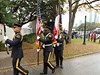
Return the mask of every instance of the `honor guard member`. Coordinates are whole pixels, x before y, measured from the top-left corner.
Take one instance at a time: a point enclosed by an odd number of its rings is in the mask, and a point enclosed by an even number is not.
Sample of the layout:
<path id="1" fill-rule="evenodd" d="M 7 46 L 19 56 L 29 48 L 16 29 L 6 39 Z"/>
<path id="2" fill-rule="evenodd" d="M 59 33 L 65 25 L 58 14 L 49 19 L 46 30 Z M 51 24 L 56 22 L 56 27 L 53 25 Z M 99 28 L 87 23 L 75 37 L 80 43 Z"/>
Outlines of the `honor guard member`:
<path id="1" fill-rule="evenodd" d="M 9 44 L 11 47 L 12 45 L 12 54 L 11 55 L 12 59 L 13 71 L 14 75 L 19 75 L 19 73 L 23 74 L 24 75 L 28 75 L 29 71 L 28 73 L 28 70 L 26 70 L 23 68 L 22 67 L 20 64 L 20 62 L 23 57 L 23 52 L 22 47 L 23 37 L 20 32 L 21 30 L 21 26 L 23 25 L 18 24 L 14 24 L 14 28 L 13 29 L 15 33 L 13 40 L 8 39 L 8 37 L 6 36 L 4 36 L 5 42 Z"/>
<path id="2" fill-rule="evenodd" d="M 43 31 L 44 37 L 44 39 L 43 39 L 38 36 L 37 39 L 43 43 L 42 47 L 43 49 L 43 55 L 44 57 L 43 62 L 44 60 L 43 67 L 43 73 L 39 73 L 42 74 L 47 74 L 48 70 L 48 66 L 52 71 L 53 74 L 55 71 L 55 67 L 54 66 L 50 61 L 51 53 L 53 49 L 52 40 L 52 35 L 50 29 L 51 31 L 51 28 L 47 26 L 46 27 L 45 29 L 44 27 L 44 33 Z"/>
<path id="3" fill-rule="evenodd" d="M 57 38 L 57 36 L 54 37 L 56 38 L 57 42 L 54 48 L 54 51 L 56 59 L 56 68 L 61 67 L 63 70 L 63 55 L 64 43 L 63 45 L 64 41 L 63 32 L 61 30 L 60 33 Z"/>

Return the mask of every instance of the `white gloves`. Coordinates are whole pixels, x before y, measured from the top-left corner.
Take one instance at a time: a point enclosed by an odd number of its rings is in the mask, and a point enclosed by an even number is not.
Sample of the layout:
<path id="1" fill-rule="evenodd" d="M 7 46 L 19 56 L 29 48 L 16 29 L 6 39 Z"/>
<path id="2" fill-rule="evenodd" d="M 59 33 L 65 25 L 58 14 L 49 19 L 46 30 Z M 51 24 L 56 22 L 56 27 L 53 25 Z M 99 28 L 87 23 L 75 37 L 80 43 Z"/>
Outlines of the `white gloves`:
<path id="1" fill-rule="evenodd" d="M 9 44 L 5 44 L 5 47 L 9 47 L 11 45 Z"/>
<path id="2" fill-rule="evenodd" d="M 41 37 L 37 36 L 37 40 L 41 39 L 39 38 Z"/>
<path id="3" fill-rule="evenodd" d="M 8 36 L 4 36 L 4 37 L 5 42 L 8 38 Z"/>
<path id="4" fill-rule="evenodd" d="M 43 44 L 42 47 L 45 48 L 45 44 Z"/>
<path id="5" fill-rule="evenodd" d="M 41 25 L 41 31 L 44 31 L 44 29 Z"/>
<path id="6" fill-rule="evenodd" d="M 61 44 L 57 43 L 57 47 L 58 46 Z"/>
<path id="7" fill-rule="evenodd" d="M 55 36 L 56 40 L 58 37 L 59 36 Z"/>
<path id="8" fill-rule="evenodd" d="M 41 51 L 39 50 L 41 49 L 37 49 L 37 52 Z"/>
<path id="9" fill-rule="evenodd" d="M 56 47 L 56 44 L 54 44 L 53 47 Z"/>

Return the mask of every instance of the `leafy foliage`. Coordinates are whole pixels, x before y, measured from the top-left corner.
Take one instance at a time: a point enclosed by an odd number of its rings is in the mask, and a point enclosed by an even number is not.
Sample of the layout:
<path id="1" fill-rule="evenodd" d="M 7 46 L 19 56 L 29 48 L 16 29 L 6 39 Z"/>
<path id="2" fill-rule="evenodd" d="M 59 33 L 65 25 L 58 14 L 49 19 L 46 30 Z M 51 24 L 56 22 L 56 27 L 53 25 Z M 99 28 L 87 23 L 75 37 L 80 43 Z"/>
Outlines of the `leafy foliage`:
<path id="1" fill-rule="evenodd" d="M 46 21 L 50 21 L 51 18 L 54 22 L 56 11 L 56 7 L 58 7 L 58 0 L 49 0 L 46 2 L 41 2 L 41 8 L 42 12 L 41 10 L 42 16 L 42 18 Z M 61 3 L 59 4 L 63 6 L 65 1 L 66 0 L 62 0 L 59 2 Z M 63 7 L 62 6 L 60 10 L 62 11 L 61 12 L 63 11 Z"/>
<path id="2" fill-rule="evenodd" d="M 21 24 L 25 24 L 36 19 L 37 13 L 37 0 L 2 0 L 0 3 L 0 9 L 1 7 L 0 14 L 0 22 L 6 23 L 8 26 L 13 26 L 13 23 L 16 22 Z M 41 2 L 40 6 L 41 10 L 40 8 L 42 17 L 43 20 L 47 20 L 51 19 L 54 20 L 55 16 L 56 5 L 58 5 L 58 0 L 40 0 Z M 62 6 L 65 0 L 61 0 L 61 4 Z"/>
<path id="3" fill-rule="evenodd" d="M 89 31 L 94 30 L 96 28 L 100 28 L 100 23 L 96 23 L 92 22 L 94 23 L 87 22 L 86 25 L 86 30 Z M 85 30 L 84 29 L 84 23 L 82 24 L 76 28 L 76 30 L 81 31 Z"/>
<path id="4" fill-rule="evenodd" d="M 7 1 L 3 0 L 0 2 L 0 23 L 5 23 L 9 25 L 7 26 L 12 26 L 12 23 L 16 21 L 16 19 L 12 16 L 14 15 L 10 12 L 9 8 L 10 10 L 11 3 L 10 5 L 10 0 L 5 0 Z"/>
<path id="5" fill-rule="evenodd" d="M 1 41 L 0 43 L 0 51 L 3 50 L 4 50 L 4 45 Z"/>
<path id="6" fill-rule="evenodd" d="M 36 39 L 36 34 L 34 33 L 27 35 L 24 36 L 24 42 L 30 43 L 34 43 Z"/>

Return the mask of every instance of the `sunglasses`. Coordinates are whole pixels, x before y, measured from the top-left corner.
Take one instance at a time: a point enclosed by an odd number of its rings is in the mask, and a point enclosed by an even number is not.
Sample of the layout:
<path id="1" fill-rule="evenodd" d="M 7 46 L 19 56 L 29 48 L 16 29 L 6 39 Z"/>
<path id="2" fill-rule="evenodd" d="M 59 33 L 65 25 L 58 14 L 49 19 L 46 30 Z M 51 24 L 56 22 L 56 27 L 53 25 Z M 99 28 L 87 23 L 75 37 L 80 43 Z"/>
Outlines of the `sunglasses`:
<path id="1" fill-rule="evenodd" d="M 13 27 L 13 29 L 17 28 L 18 27 Z"/>
<path id="2" fill-rule="evenodd" d="M 14 26 L 13 29 L 14 29 L 18 26 Z"/>
<path id="3" fill-rule="evenodd" d="M 13 27 L 14 30 L 16 27 Z"/>

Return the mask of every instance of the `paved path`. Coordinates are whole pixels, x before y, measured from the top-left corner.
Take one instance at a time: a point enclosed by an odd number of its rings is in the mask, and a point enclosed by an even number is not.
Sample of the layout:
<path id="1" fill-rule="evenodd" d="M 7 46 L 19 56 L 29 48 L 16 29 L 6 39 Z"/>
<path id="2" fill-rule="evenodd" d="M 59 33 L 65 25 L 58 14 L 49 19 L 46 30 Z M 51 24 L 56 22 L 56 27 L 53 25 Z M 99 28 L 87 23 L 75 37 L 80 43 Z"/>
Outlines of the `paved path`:
<path id="1" fill-rule="evenodd" d="M 100 53 L 95 53 L 97 54 L 93 54 L 85 56 L 75 58 L 66 60 L 64 60 L 64 68 L 62 69 L 60 68 L 56 69 L 55 73 L 53 74 L 52 74 L 50 69 L 47 70 L 49 70 L 48 75 L 100 75 Z M 24 61 L 22 61 L 22 65 L 25 64 L 29 65 L 28 66 L 24 66 L 25 68 L 29 70 L 29 75 L 40 75 L 40 72 L 42 72 L 42 64 L 38 66 L 30 65 Z M 1 66 L 3 65 L 3 69 L 5 66 L 2 64 L 0 64 L 0 75 L 13 75 L 12 70 L 12 69 L 6 72 L 6 69 L 3 73 L 1 70 L 3 70 Z M 0 56 L 0 63 L 2 59 L 1 58 Z M 9 62 L 5 62 L 4 64 L 7 63 Z M 7 59 L 6 55 L 5 58 L 6 59 Z M 9 57 L 8 58 L 11 60 Z M 11 67 L 10 65 L 9 67 Z M 10 63 L 11 65 L 11 62 Z"/>

